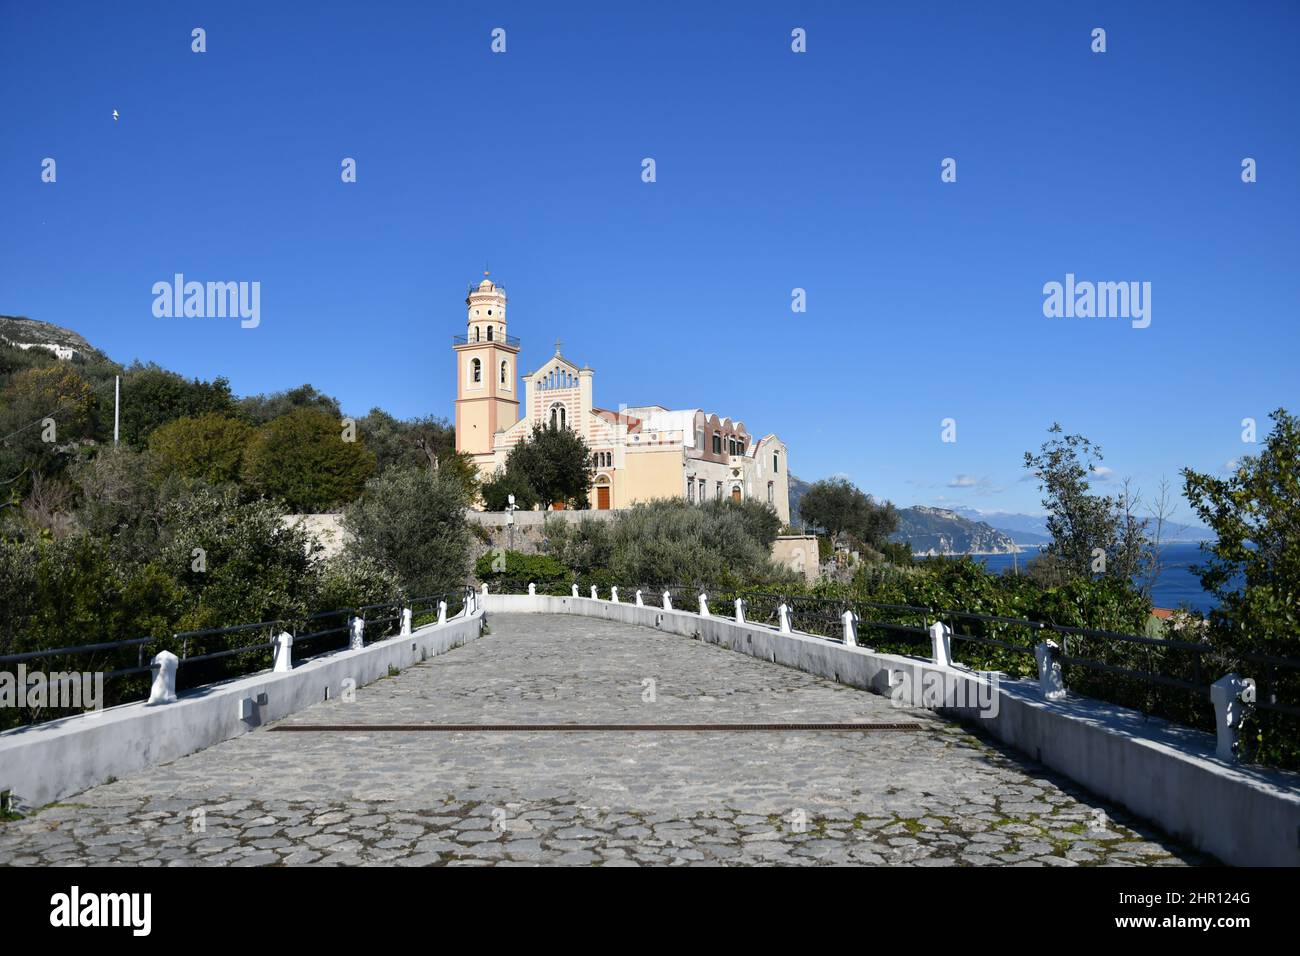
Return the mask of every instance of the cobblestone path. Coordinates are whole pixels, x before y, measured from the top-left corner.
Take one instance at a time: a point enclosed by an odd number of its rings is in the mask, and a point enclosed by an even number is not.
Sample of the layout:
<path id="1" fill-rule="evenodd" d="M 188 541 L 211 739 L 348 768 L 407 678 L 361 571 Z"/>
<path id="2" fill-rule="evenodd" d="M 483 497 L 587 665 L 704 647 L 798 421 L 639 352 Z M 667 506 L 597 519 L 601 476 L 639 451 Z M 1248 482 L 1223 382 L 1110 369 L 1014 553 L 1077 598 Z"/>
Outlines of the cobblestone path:
<path id="1" fill-rule="evenodd" d="M 1209 862 L 1048 772 L 925 712 L 895 709 L 885 698 L 656 630 L 577 617 L 497 614 L 490 617 L 490 635 L 357 691 L 355 701 L 323 701 L 282 724 L 918 722 L 919 732 L 602 732 L 578 733 L 276 732 L 263 728 L 185 758 L 97 787 L 0 828 L 0 864 L 239 865 L 310 864 L 648 864 L 1173 865 Z"/>

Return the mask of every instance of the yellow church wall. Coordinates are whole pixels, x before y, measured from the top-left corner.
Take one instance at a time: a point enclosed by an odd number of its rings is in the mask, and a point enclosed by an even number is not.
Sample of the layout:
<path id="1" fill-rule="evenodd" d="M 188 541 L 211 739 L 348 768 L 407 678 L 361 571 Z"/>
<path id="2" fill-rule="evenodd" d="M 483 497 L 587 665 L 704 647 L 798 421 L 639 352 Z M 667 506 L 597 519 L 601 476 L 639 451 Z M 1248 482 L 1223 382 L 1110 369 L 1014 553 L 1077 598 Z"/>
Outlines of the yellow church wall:
<path id="1" fill-rule="evenodd" d="M 619 472 L 622 494 L 617 494 L 618 484 L 616 480 L 616 507 L 662 498 L 681 498 L 684 492 L 683 473 L 683 456 L 679 447 L 660 451 L 643 451 L 626 454 L 626 467 Z"/>

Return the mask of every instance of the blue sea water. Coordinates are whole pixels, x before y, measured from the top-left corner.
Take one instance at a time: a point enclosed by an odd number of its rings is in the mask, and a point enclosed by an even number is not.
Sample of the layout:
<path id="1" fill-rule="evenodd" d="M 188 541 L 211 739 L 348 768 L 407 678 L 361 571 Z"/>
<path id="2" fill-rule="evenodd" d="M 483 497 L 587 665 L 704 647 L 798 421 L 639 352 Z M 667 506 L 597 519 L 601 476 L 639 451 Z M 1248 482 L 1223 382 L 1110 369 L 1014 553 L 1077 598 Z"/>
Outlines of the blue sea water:
<path id="1" fill-rule="evenodd" d="M 1187 606 L 1203 612 L 1212 610 L 1217 603 L 1213 596 L 1202 589 L 1198 577 L 1190 570 L 1193 565 L 1205 563 L 1205 558 L 1197 543 L 1173 543 L 1166 548 L 1163 558 L 1165 568 L 1153 588 L 1152 599 L 1154 606 L 1173 609 Z M 1037 549 L 1027 549 L 1018 554 L 972 555 L 975 560 L 984 562 L 990 571 L 1001 574 L 1004 569 L 1009 571 L 1018 564 L 1022 573 L 1027 561 L 1037 554 Z"/>

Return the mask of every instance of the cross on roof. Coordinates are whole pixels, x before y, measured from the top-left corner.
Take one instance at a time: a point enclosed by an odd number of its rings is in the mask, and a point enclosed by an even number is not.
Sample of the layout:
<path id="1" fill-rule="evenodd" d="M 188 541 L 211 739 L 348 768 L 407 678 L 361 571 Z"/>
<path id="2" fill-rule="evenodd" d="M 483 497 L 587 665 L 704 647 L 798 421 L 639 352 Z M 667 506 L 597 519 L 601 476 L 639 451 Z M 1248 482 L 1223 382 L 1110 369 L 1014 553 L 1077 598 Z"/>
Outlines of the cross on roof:
<path id="1" fill-rule="evenodd" d="M 561 348 L 562 342 L 558 337 L 555 343 L 556 351 L 555 355 L 561 355 Z"/>

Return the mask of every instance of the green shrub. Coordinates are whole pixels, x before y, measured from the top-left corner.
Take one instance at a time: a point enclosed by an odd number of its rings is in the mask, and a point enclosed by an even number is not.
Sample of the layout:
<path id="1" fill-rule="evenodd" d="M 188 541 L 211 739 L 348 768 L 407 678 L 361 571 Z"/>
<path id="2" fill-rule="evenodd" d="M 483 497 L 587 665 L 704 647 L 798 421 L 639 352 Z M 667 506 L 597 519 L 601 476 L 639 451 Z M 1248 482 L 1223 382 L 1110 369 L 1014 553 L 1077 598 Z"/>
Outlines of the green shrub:
<path id="1" fill-rule="evenodd" d="M 526 554 L 511 550 L 494 550 L 480 556 L 475 563 L 475 574 L 479 580 L 487 582 L 502 580 L 524 583 L 533 582 L 541 585 L 568 580 L 572 576 L 570 570 L 554 556 L 547 554 Z"/>
<path id="2" fill-rule="evenodd" d="M 464 513 L 463 486 L 455 476 L 417 468 L 392 467 L 367 483 L 363 497 L 346 510 L 344 524 L 352 536 L 348 549 L 354 554 L 371 559 L 394 574 L 411 597 L 425 597 L 454 590 L 465 584 L 470 564 L 470 535 Z"/>
<path id="3" fill-rule="evenodd" d="M 660 500 L 626 509 L 607 522 L 587 519 L 573 526 L 553 521 L 546 522 L 547 549 L 575 573 L 626 586 L 641 584 L 656 586 L 673 583 L 775 581 L 789 576 L 770 563 L 770 546 L 754 535 L 769 533 L 765 522 L 756 521 L 753 513 L 737 507 L 701 507 L 679 500 Z M 773 535 L 778 524 L 769 526 Z"/>

